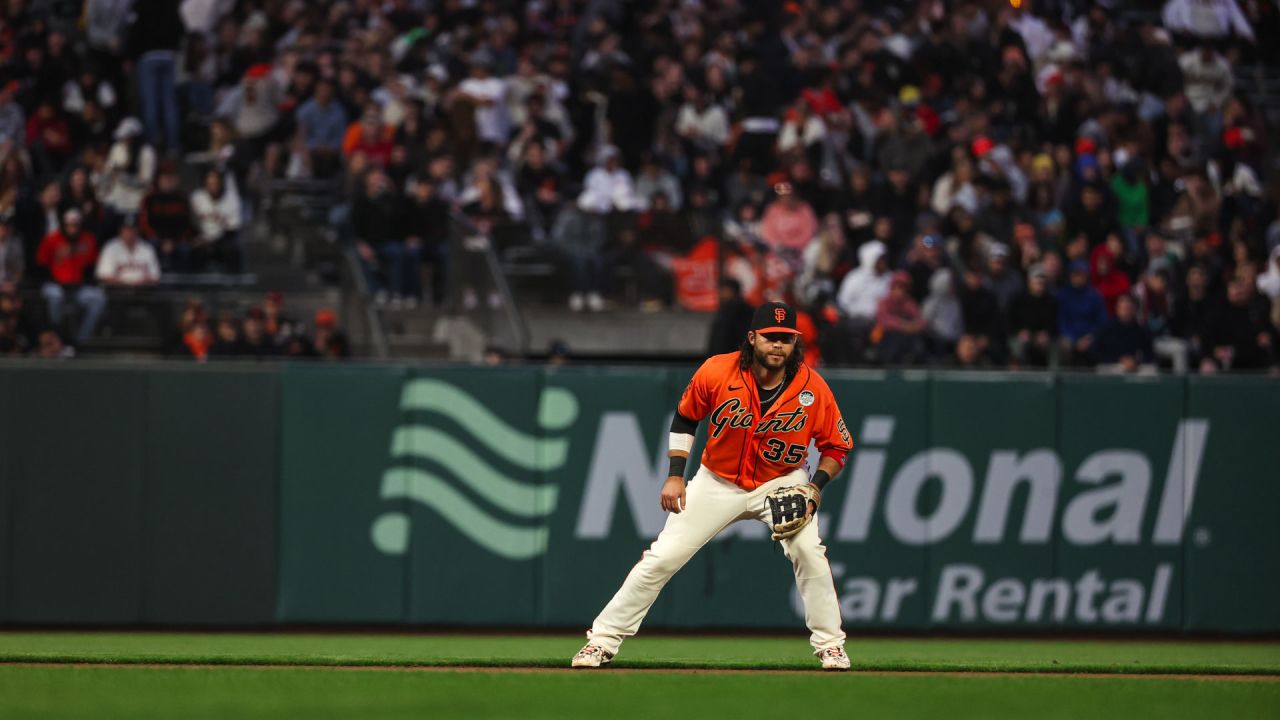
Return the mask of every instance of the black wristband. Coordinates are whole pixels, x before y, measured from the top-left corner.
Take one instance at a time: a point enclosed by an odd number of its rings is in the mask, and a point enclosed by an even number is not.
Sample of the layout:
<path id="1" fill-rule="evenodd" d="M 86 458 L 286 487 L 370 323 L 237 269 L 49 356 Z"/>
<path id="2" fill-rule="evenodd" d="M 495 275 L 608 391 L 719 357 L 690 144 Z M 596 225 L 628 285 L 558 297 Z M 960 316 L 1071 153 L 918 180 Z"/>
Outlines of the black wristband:
<path id="1" fill-rule="evenodd" d="M 813 484 L 821 491 L 824 490 L 826 485 L 832 480 L 831 476 L 824 470 L 819 469 L 815 472 L 810 481 Z"/>
<path id="2" fill-rule="evenodd" d="M 686 455 L 674 455 L 669 458 L 670 461 L 668 477 L 673 476 L 677 476 L 684 478 L 688 456 Z"/>

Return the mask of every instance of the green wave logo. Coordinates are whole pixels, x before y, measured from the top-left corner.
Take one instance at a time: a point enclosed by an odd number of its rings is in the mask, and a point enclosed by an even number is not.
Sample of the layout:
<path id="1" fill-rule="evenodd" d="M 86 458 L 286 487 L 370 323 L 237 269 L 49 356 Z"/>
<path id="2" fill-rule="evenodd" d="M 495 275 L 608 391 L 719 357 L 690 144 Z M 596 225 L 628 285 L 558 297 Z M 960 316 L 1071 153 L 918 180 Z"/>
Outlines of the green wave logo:
<path id="1" fill-rule="evenodd" d="M 568 429 L 578 417 L 577 397 L 564 388 L 545 388 L 539 399 L 537 424 L 547 437 L 533 436 L 513 427 L 471 395 L 449 383 L 434 379 L 415 379 L 405 384 L 399 407 L 412 418 L 446 417 L 462 429 L 483 452 L 440 428 L 415 418 L 395 429 L 391 445 L 392 466 L 383 474 L 380 495 L 384 500 L 411 500 L 430 508 L 473 542 L 506 559 L 525 560 L 545 553 L 550 529 L 542 521 L 556 509 L 558 487 L 534 485 L 513 479 L 494 467 L 494 460 L 500 460 L 530 472 L 548 472 L 562 467 L 568 459 L 569 440 L 554 434 Z M 372 542 L 379 551 L 389 555 L 402 555 L 408 550 L 411 527 L 410 516 L 394 510 L 377 517 L 371 528 Z M 458 489 L 462 486 L 498 510 L 532 524 L 515 524 L 499 519 Z M 415 466 L 415 461 L 426 461 L 448 472 L 447 477 Z"/>

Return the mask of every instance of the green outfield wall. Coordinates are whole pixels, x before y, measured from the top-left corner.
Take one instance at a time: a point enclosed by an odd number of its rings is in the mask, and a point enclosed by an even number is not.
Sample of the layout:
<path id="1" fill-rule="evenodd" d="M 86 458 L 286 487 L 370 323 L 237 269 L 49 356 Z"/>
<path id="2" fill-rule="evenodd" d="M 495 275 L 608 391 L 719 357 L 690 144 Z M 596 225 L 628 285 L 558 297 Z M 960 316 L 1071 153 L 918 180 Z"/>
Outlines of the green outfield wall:
<path id="1" fill-rule="evenodd" d="M 12 624 L 400 624 L 586 627 L 666 520 L 657 503 L 670 414 L 691 370 L 578 368 L 423 368 L 307 365 L 268 368 L 118 369 L 0 367 L 0 586 L 0 621 Z M 1280 442 L 1280 382 L 1258 378 L 1135 378 L 906 372 L 828 375 L 856 445 L 847 467 L 826 494 L 820 518 L 848 629 L 888 629 L 1257 632 L 1280 632 Z M 680 572 L 653 608 L 647 626 L 799 628 L 804 624 L 787 562 L 759 522 L 731 526 Z"/>

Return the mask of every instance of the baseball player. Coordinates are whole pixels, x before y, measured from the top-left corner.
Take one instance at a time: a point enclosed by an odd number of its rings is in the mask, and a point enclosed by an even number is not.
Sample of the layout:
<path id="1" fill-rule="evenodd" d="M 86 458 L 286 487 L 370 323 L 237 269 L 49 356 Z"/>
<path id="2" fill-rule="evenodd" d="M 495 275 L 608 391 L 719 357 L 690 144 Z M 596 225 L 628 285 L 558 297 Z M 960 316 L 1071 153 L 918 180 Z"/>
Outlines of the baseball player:
<path id="1" fill-rule="evenodd" d="M 819 506 L 822 488 L 839 472 L 853 444 L 830 389 L 816 372 L 804 364 L 794 309 L 783 303 L 767 303 L 758 308 L 740 351 L 712 356 L 701 366 L 682 395 L 671 428 L 669 447 L 670 470 L 659 497 L 662 508 L 671 513 L 660 534 L 592 624 L 587 645 L 571 659 L 574 668 L 595 668 L 611 661 L 625 638 L 634 635 L 664 585 L 704 545 L 728 525 L 739 520 L 756 519 L 769 524 L 793 567 L 813 650 L 826 670 L 847 670 L 850 666 L 834 583 L 816 523 L 809 522 Z M 686 489 L 685 469 L 697 426 L 705 417 L 710 425 L 700 467 Z M 811 440 L 822 454 L 818 468 L 810 479 L 805 467 Z"/>

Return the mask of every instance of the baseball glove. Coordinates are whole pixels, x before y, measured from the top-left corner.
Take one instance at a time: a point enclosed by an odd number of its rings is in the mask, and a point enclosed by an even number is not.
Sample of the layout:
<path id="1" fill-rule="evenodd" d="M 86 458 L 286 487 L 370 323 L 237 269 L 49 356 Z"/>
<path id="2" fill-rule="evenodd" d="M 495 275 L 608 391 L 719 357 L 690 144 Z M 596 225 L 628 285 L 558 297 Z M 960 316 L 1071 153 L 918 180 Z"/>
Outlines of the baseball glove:
<path id="1" fill-rule="evenodd" d="M 772 531 L 771 539 L 775 541 L 792 537 L 803 529 L 812 516 L 807 512 L 809 503 L 813 503 L 815 515 L 821 498 L 821 491 L 810 482 L 778 489 L 769 493 L 766 498 L 772 517 L 771 527 Z"/>

